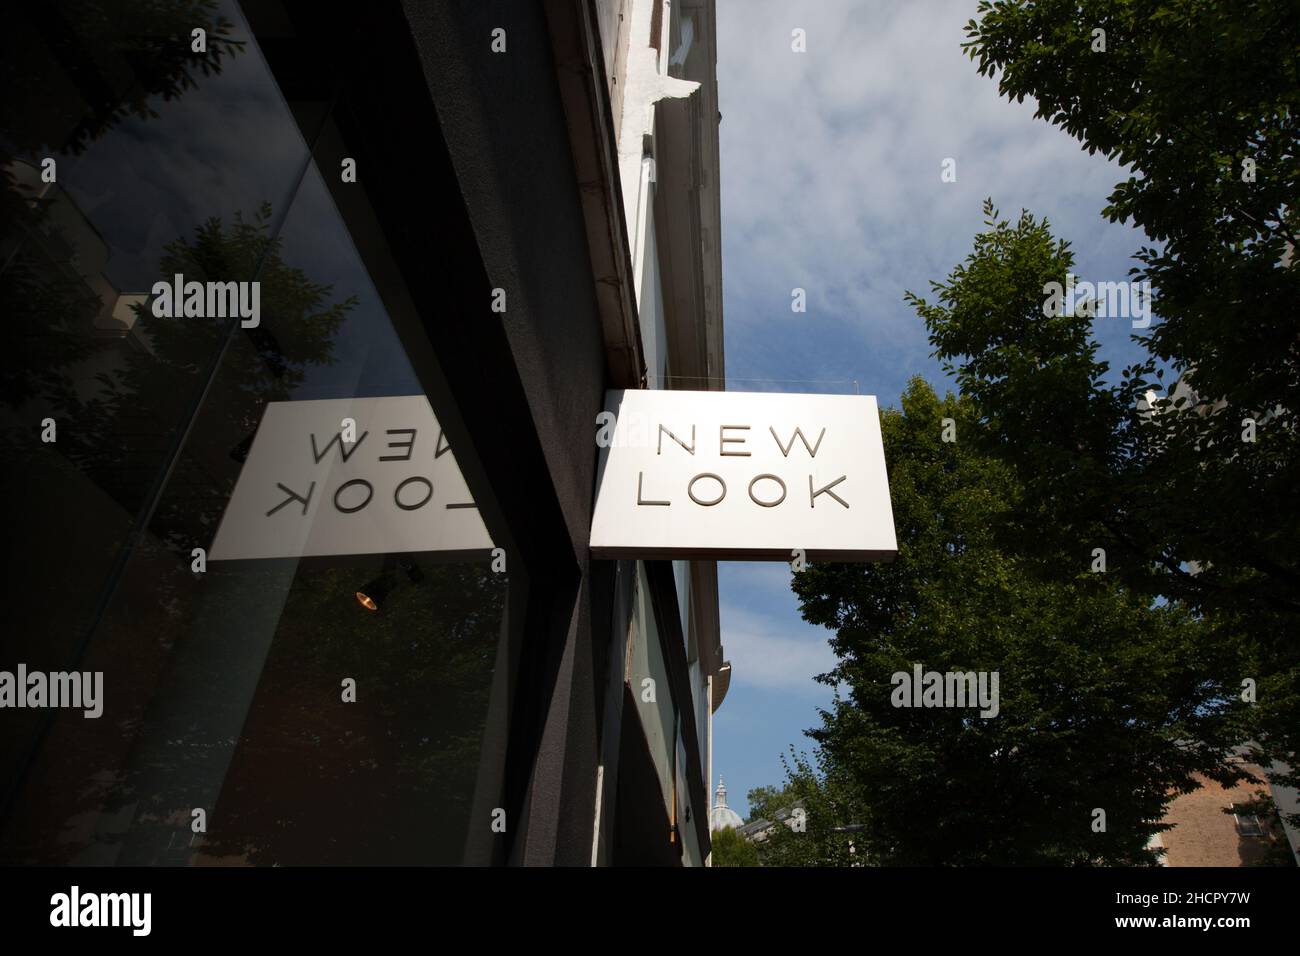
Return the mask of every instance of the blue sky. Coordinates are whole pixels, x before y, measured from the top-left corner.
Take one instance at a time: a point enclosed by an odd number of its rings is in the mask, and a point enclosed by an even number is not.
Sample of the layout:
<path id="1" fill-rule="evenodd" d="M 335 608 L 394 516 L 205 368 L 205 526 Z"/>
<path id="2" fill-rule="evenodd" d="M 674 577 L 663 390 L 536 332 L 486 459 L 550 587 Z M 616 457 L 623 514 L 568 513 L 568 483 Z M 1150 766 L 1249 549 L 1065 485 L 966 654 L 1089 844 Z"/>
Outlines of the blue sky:
<path id="1" fill-rule="evenodd" d="M 964 24 L 975 15 L 976 0 L 794 0 L 717 0 L 725 339 L 728 387 L 735 390 L 837 392 L 875 394 L 883 407 L 896 404 L 909 376 L 920 374 L 941 389 L 948 384 L 930 350 L 923 324 L 902 300 L 905 289 L 930 297 L 929 281 L 942 279 L 967 255 L 983 221 L 982 202 L 991 196 L 1004 218 L 1014 219 L 1022 207 L 1050 220 L 1056 235 L 1071 242 L 1081 281 L 1124 281 L 1144 235 L 1100 216 L 1107 196 L 1126 173 L 1043 120 L 1033 119 L 1034 104 L 1005 101 L 961 49 Z M 734 668 L 729 695 L 715 716 L 714 770 L 726 778 L 729 804 L 745 815 L 749 788 L 783 782 L 781 756 L 791 746 L 811 750 L 803 731 L 820 723 L 816 710 L 829 704 L 833 691 L 811 679 L 834 665 L 826 631 L 801 620 L 787 565 L 723 563 L 719 566 L 723 649 Z M 1114 373 L 1139 358 L 1128 319 L 1097 318 L 1093 330 Z M 792 288 L 806 290 L 807 313 L 791 312 Z M 956 159 L 957 182 L 940 181 L 945 158 Z M 791 51 L 792 30 L 805 30 L 806 53 Z"/>

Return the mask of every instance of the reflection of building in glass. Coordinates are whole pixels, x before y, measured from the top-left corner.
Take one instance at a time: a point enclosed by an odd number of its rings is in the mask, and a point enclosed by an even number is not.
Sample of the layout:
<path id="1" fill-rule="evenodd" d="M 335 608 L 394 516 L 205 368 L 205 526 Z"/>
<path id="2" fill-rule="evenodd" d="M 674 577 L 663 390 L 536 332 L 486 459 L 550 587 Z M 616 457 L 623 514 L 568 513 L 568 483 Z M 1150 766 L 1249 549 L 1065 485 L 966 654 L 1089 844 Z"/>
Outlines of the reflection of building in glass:
<path id="1" fill-rule="evenodd" d="M 97 15 L 94 1 L 41 20 L 15 10 L 3 51 L 31 81 L 1 143 L 0 309 L 13 318 L 13 341 L 0 358 L 0 452 L 6 461 L 3 516 L 13 553 L 0 670 L 103 672 L 104 716 L 40 707 L 0 711 L 0 862 L 55 864 L 706 864 L 712 716 L 728 690 L 712 561 L 591 561 L 587 541 L 598 454 L 594 426 L 606 388 L 724 387 L 713 0 L 607 0 L 485 9 L 480 5 L 369 3 L 340 20 L 313 3 L 224 0 L 208 24 L 208 59 L 166 43 L 192 29 L 193 5 L 161 3 L 127 26 Z M 282 453 L 306 468 L 247 513 L 314 531 L 320 506 L 331 508 L 330 546 L 231 547 L 232 560 L 210 552 L 242 473 L 262 466 L 276 483 L 277 450 L 256 441 L 270 410 L 295 406 L 288 420 L 314 423 Z M 261 323 L 253 329 L 225 316 L 157 316 L 142 292 L 177 275 L 203 283 L 260 283 Z M 492 550 L 394 529 L 425 520 L 423 506 L 443 508 L 447 527 L 476 510 Z M 419 543 L 423 550 L 343 553 L 349 535 Z M 404 397 L 423 396 L 434 415 L 421 425 L 402 420 Z M 505 28 L 509 54 L 477 40 Z M 40 181 L 43 158 L 57 158 L 57 182 Z M 328 408 L 332 435 L 305 410 Z M 356 442 L 343 437 L 347 415 L 358 416 Z"/>
<path id="2" fill-rule="evenodd" d="M 83 283 L 86 301 L 93 303 L 89 316 L 94 334 L 103 337 L 128 337 L 135 323 L 135 308 L 145 302 L 148 294 L 121 292 L 105 274 L 110 248 L 74 201 L 55 183 L 42 182 L 40 168 L 19 158 L 10 164 L 9 169 L 15 183 L 34 203 L 44 207 L 44 216 L 37 222 L 37 228 L 23 237 L 28 252 L 37 252 L 44 257 L 48 277 L 53 278 L 60 271 L 77 275 Z M 6 242 L 7 248 L 0 257 L 7 260 L 17 243 L 15 237 Z"/>

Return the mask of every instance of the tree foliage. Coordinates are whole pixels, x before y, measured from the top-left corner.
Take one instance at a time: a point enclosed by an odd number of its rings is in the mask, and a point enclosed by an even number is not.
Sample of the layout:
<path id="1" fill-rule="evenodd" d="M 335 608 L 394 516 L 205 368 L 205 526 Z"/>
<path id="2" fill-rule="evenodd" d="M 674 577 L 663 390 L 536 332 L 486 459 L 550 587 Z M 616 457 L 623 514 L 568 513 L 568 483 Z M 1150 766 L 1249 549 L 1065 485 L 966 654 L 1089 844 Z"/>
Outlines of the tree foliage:
<path id="1" fill-rule="evenodd" d="M 1154 591 L 1178 602 L 1235 641 L 1252 660 L 1245 674 L 1259 683 L 1256 735 L 1272 756 L 1291 762 L 1300 745 L 1300 494 L 1300 336 L 1295 322 L 1300 280 L 1296 259 L 1300 160 L 1300 6 L 1287 0 L 1227 4 L 1203 0 L 1020 0 L 982 4 L 966 29 L 968 53 L 1009 99 L 1037 101 L 1037 115 L 1127 168 L 1102 214 L 1114 221 L 1132 221 L 1160 246 L 1139 249 L 1134 275 L 1151 283 L 1159 320 L 1139 339 L 1150 356 L 1110 385 L 1090 343 L 1088 321 L 1062 322 L 1035 315 L 1023 298 L 1039 280 L 1064 282 L 1065 257 L 1039 270 L 980 270 L 1000 249 L 981 245 L 931 306 L 917 301 L 937 351 L 976 405 L 981 428 L 975 436 L 1025 477 L 1026 512 L 1041 519 L 1036 551 L 1046 559 L 1088 542 L 1107 548 L 1113 572 L 1138 589 Z M 1167 368 L 1193 390 L 1177 398 L 1165 395 L 1147 415 L 1137 406 Z M 1016 289 L 977 287 L 970 274 L 996 275 Z M 985 236 L 1005 244 L 1015 230 L 1000 228 Z M 1105 30 L 1105 52 L 1093 51 L 1096 29 Z"/>
<path id="2" fill-rule="evenodd" d="M 786 778 L 785 786 L 757 788 L 749 793 L 752 820 L 765 819 L 772 824 L 756 842 L 760 864 L 766 867 L 859 866 L 864 860 L 861 849 L 855 846 L 856 836 L 846 830 L 862 819 L 867 809 L 840 765 L 831 763 L 819 752 L 812 755 L 797 753 L 792 749 L 782 760 Z"/>
<path id="3" fill-rule="evenodd" d="M 1181 607 L 1158 603 L 1109 574 L 1092 572 L 1084 541 L 1058 576 L 1043 575 L 1014 543 L 1035 529 L 1025 523 L 1021 484 L 1014 470 L 970 439 L 982 426 L 972 397 L 939 397 L 919 377 L 881 421 L 900 553 L 893 564 L 815 565 L 795 577 L 806 619 L 834 628 L 839 667 L 821 679 L 846 688 L 813 736 L 828 764 L 849 777 L 868 809 L 857 845 L 880 864 L 1140 864 L 1154 861 L 1146 846 L 1174 792 L 1191 790 L 1194 770 L 1231 781 L 1238 772 L 1223 756 L 1237 738 L 1243 706 L 1236 696 L 1236 648 Z M 891 697 L 891 677 L 920 663 L 924 670 L 999 673 L 999 714 L 986 720 L 974 709 L 897 707 Z M 995 271 L 1030 258 L 1047 267 L 1060 247 L 1024 219 L 1005 260 L 991 259 L 974 284 L 988 292 L 999 288 Z M 941 441 L 944 418 L 955 422 L 957 441 Z M 1106 811 L 1106 831 L 1094 831 L 1096 808 Z"/>
<path id="4" fill-rule="evenodd" d="M 712 852 L 712 866 L 717 867 L 756 867 L 760 865 L 757 848 L 734 829 L 726 828 L 711 834 Z"/>
<path id="5" fill-rule="evenodd" d="M 1154 355 L 1178 365 L 1194 365 L 1203 393 L 1258 412 L 1277 405 L 1300 411 L 1295 310 L 1300 274 L 1279 265 L 1287 243 L 1300 244 L 1296 202 L 1300 178 L 1300 6 L 1290 0 L 1223 3 L 1216 0 L 983 0 L 967 28 L 967 50 L 984 76 L 999 73 L 999 92 L 1018 101 L 1033 97 L 1038 114 L 1095 151 L 1127 167 L 1128 179 L 1117 184 L 1103 213 L 1113 221 L 1132 221 L 1164 249 L 1143 249 L 1139 274 L 1154 282 L 1164 320 L 1148 337 Z M 1105 51 L 1094 51 L 1094 30 L 1105 30 Z"/>

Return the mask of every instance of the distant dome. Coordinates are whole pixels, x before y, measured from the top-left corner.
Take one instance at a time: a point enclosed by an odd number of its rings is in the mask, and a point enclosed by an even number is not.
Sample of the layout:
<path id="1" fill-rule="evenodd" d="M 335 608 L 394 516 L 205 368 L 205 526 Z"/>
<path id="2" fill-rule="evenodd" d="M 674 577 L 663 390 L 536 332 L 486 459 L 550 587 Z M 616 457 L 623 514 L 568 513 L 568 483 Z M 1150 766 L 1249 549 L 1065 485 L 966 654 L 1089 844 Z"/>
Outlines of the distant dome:
<path id="1" fill-rule="evenodd" d="M 710 831 L 715 832 L 725 829 L 738 829 L 744 825 L 744 820 L 726 803 L 726 789 L 720 774 L 719 784 L 715 792 L 715 805 L 710 809 L 709 818 Z"/>

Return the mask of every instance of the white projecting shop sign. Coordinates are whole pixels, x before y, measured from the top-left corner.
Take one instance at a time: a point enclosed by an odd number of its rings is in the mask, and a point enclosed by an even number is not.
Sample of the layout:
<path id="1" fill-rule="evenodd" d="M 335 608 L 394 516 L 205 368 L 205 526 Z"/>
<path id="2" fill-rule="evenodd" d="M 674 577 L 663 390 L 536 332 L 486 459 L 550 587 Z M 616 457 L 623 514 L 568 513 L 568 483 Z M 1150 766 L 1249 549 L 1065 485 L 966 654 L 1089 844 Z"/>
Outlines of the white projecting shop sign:
<path id="1" fill-rule="evenodd" d="M 602 445 L 598 488 L 591 533 L 591 554 L 598 558 L 699 558 L 791 561 L 800 551 L 807 560 L 864 561 L 892 560 L 897 551 L 876 399 L 870 396 L 655 390 L 608 391 L 598 444 Z"/>

